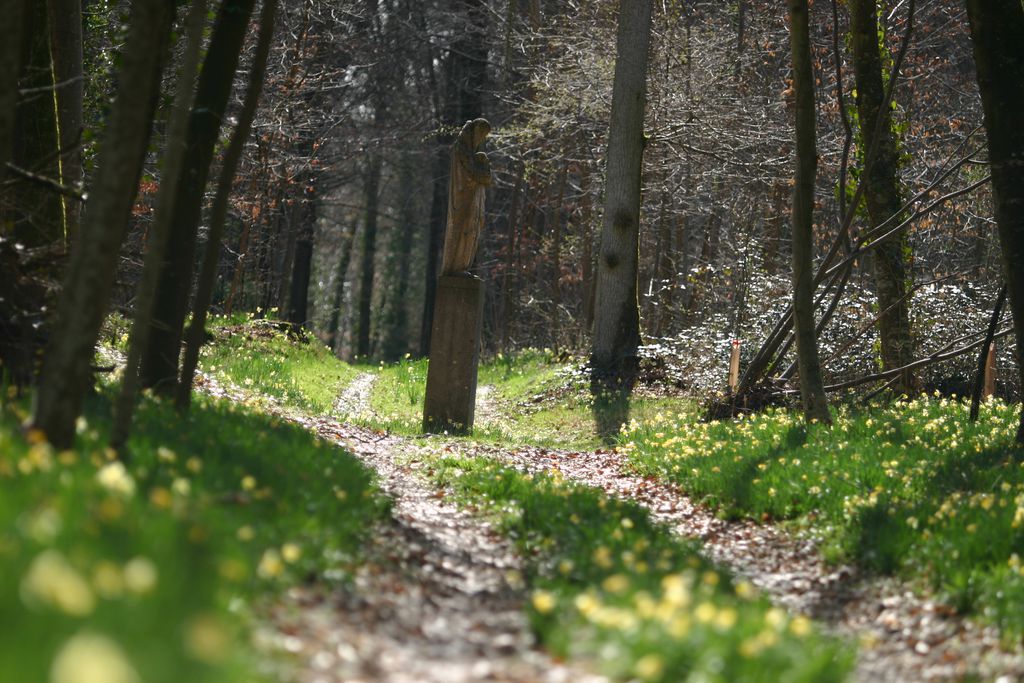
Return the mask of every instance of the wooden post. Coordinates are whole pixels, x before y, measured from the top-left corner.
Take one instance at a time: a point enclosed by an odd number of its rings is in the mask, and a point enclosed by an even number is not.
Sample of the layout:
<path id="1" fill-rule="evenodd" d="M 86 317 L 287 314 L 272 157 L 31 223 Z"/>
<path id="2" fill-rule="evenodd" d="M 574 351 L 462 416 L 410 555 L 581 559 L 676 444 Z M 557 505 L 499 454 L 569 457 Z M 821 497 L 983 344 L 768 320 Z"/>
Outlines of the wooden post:
<path id="1" fill-rule="evenodd" d="M 983 401 L 995 395 L 997 374 L 996 361 L 996 347 L 995 342 L 990 343 L 985 365 L 982 397 Z"/>
<path id="2" fill-rule="evenodd" d="M 447 275 L 439 277 L 435 303 L 424 409 L 423 430 L 429 433 L 448 432 L 454 434 L 469 434 L 473 428 L 482 322 L 484 284 L 482 280 L 470 275 Z"/>
<path id="3" fill-rule="evenodd" d="M 729 393 L 735 393 L 739 382 L 740 350 L 740 339 L 732 340 L 730 364 L 728 379 Z"/>

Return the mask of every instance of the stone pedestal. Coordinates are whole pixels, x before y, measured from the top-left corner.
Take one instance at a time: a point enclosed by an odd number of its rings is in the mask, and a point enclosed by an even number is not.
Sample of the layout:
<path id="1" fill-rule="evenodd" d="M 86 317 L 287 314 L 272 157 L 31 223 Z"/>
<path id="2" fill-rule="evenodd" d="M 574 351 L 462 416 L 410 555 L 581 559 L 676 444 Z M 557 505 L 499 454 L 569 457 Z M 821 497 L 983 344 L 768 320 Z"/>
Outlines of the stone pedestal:
<path id="1" fill-rule="evenodd" d="M 482 324 L 484 284 L 477 276 L 440 276 L 438 283 L 433 321 L 423 420 L 424 431 L 431 433 L 447 432 L 455 434 L 469 434 L 473 428 Z"/>

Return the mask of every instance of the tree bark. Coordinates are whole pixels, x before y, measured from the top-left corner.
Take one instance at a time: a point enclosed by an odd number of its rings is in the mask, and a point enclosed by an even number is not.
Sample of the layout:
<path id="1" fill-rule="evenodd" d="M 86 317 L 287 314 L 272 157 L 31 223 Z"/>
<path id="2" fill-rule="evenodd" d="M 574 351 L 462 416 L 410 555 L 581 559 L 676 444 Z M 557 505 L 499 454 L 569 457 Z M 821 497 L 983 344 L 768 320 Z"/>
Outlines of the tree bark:
<path id="1" fill-rule="evenodd" d="M 994 209 L 1000 240 L 1019 359 L 1024 332 L 1024 247 L 1024 127 L 1020 127 L 1020 113 L 1024 108 L 1024 41 L 1024 7 L 1019 0 L 967 0 L 966 4 L 971 30 L 978 83 L 981 96 L 988 142 Z M 1016 437 L 1019 444 L 1024 442 L 1024 411 Z M 1024 364 L 1018 360 L 1020 379 L 1024 381 Z"/>
<path id="2" fill-rule="evenodd" d="M 794 321 L 801 395 L 806 420 L 832 424 L 823 384 L 818 352 L 814 315 L 813 253 L 813 217 L 815 182 L 817 166 L 815 94 L 809 35 L 808 0 L 789 0 L 790 35 L 796 120 L 796 164 L 795 185 L 792 202 L 792 264 Z"/>
<path id="3" fill-rule="evenodd" d="M 142 385 L 165 395 L 172 395 L 178 378 L 178 366 L 184 320 L 187 313 L 192 283 L 198 227 L 210 166 L 221 125 L 255 0 L 225 0 L 220 8 L 207 51 L 197 88 L 186 140 L 186 154 L 182 176 L 176 190 L 172 223 L 174 228 L 160 272 L 150 332 L 151 342 L 143 355 L 141 367 Z"/>
<path id="4" fill-rule="evenodd" d="M 861 148 L 866 156 L 868 149 L 874 149 L 874 154 L 860 181 L 866 185 L 864 194 L 871 225 L 879 225 L 891 217 L 900 214 L 903 203 L 900 190 L 897 144 L 888 108 L 884 107 L 885 95 L 882 74 L 882 62 L 878 35 L 877 8 L 875 0 L 849 0 L 853 62 L 855 76 Z M 879 309 L 886 312 L 879 320 L 883 369 L 904 367 L 913 361 L 913 347 L 907 298 L 907 257 L 908 247 L 906 231 L 902 231 L 876 244 L 873 255 L 874 278 Z M 910 371 L 901 375 L 894 387 L 898 392 L 911 396 L 917 391 L 917 382 Z"/>
<path id="5" fill-rule="evenodd" d="M 643 131 L 646 93 L 646 85 L 652 9 L 650 0 L 620 0 L 616 60 L 607 159 L 605 203 L 598 261 L 595 319 L 591 358 L 593 376 L 602 384 L 608 381 L 626 381 L 636 364 L 640 340 L 638 294 L 638 261 L 642 163 L 645 140 Z"/>
<path id="6" fill-rule="evenodd" d="M 298 223 L 290 276 L 287 314 L 286 319 L 296 330 L 307 325 L 308 321 L 309 286 L 312 272 L 312 264 L 315 214 L 315 200 L 312 179 L 308 179 L 298 213 Z"/>
<path id="7" fill-rule="evenodd" d="M 118 254 L 126 231 L 137 190 L 160 86 L 161 69 L 173 16 L 171 4 L 163 0 L 133 0 L 130 27 L 119 77 L 120 86 L 105 133 L 91 199 L 83 217 L 82 235 L 73 250 L 59 305 L 54 332 L 44 360 L 43 372 L 33 409 L 32 424 L 44 432 L 55 447 L 67 448 L 72 445 L 83 396 L 91 385 L 91 361 L 115 276 Z"/>

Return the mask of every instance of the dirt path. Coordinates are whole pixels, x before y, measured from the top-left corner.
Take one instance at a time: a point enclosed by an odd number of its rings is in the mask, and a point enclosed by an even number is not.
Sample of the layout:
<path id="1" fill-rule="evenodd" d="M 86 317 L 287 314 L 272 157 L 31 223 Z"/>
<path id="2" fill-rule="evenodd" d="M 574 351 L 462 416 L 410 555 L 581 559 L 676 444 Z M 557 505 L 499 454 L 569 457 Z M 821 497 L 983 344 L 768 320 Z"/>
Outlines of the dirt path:
<path id="1" fill-rule="evenodd" d="M 524 593 L 520 576 L 520 562 L 509 544 L 485 523 L 447 502 L 411 468 L 395 464 L 410 446 L 407 441 L 327 420 L 312 421 L 319 436 L 345 447 L 378 473 L 382 487 L 394 500 L 393 521 L 375 530 L 368 562 L 358 570 L 352 589 L 331 590 L 314 587 L 294 588 L 272 612 L 273 641 L 296 656 L 297 667 L 289 678 L 300 683 L 355 681 L 398 683 L 470 683 L 478 681 L 501 681 L 523 683 L 600 683 L 607 680 L 557 663 L 538 650 L 523 611 Z"/>
<path id="2" fill-rule="evenodd" d="M 360 569 L 351 590 L 328 590 L 314 586 L 294 588 L 273 611 L 268 639 L 296 656 L 297 667 L 287 678 L 298 683 L 370 682 L 405 683 L 455 683 L 480 681 L 596 683 L 605 679 L 557 664 L 537 650 L 523 616 L 518 557 L 487 523 L 448 503 L 417 471 L 426 459 L 415 456 L 421 444 L 322 418 L 301 420 L 327 440 L 344 446 L 377 472 L 383 487 L 396 503 L 392 522 L 374 531 L 368 562 Z M 830 629 L 861 643 L 854 680 L 868 682 L 958 681 L 974 675 L 1001 683 L 1024 681 L 1024 655 L 1000 650 L 997 631 L 956 616 L 947 606 L 917 598 L 906 584 L 893 579 L 866 578 L 853 568 L 826 566 L 814 541 L 797 539 L 772 527 L 741 521 L 722 521 L 671 486 L 625 473 L 623 457 L 611 451 L 575 452 L 529 447 L 510 450 L 466 441 L 429 441 L 427 448 L 496 459 L 524 471 L 537 472 L 556 469 L 566 477 L 643 504 L 653 516 L 683 536 L 702 540 L 707 555 L 765 591 L 777 605 L 814 617 Z M 365 372 L 342 392 L 334 413 L 347 416 L 367 414 L 374 375 Z M 477 407 L 484 420 L 501 419 L 485 387 Z"/>
<path id="3" fill-rule="evenodd" d="M 360 374 L 341 391 L 333 407 L 333 415 L 341 419 L 350 419 L 358 417 L 368 417 L 372 412 L 370 405 L 370 396 L 378 375 L 367 372 Z"/>
<path id="4" fill-rule="evenodd" d="M 675 487 L 625 473 L 623 457 L 613 452 L 579 453 L 527 447 L 513 451 L 475 445 L 472 452 L 497 459 L 526 472 L 558 470 L 567 478 L 602 489 L 612 495 L 637 501 L 648 509 L 654 518 L 683 536 L 700 539 L 708 556 L 748 579 L 771 597 L 772 601 L 792 611 L 809 615 L 833 630 L 860 643 L 859 656 L 854 680 L 865 682 L 958 681 L 973 673 L 1001 683 L 1024 680 L 1024 653 L 1008 654 L 999 648 L 998 631 L 957 616 L 946 606 L 917 597 L 906 584 L 894 579 L 865 578 L 855 568 L 826 566 L 814 541 L 797 539 L 772 527 L 749 522 L 720 520 L 707 509 L 696 505 Z"/>

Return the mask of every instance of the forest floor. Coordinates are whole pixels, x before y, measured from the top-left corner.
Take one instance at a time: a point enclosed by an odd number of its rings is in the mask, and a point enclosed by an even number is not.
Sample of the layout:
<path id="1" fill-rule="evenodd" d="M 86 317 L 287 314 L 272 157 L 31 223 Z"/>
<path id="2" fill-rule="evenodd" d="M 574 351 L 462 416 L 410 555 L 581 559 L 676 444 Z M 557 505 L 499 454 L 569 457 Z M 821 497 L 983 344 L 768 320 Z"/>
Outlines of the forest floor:
<path id="1" fill-rule="evenodd" d="M 1024 527 L 1024 471 L 1011 444 L 1016 407 L 992 402 L 976 427 L 965 423 L 960 403 L 934 398 L 859 412 L 838 408 L 835 429 L 817 434 L 784 409 L 733 422 L 698 424 L 696 403 L 654 379 L 635 393 L 631 420 L 611 447 L 595 438 L 585 379 L 578 367 L 536 350 L 482 364 L 474 436 L 423 435 L 419 426 L 427 364 L 409 359 L 391 366 L 348 366 L 315 342 L 291 339 L 259 321 L 218 326 L 195 383 L 200 395 L 190 415 L 178 416 L 159 399 L 142 401 L 127 467 L 103 449 L 108 405 L 101 391 L 81 422 L 76 452 L 53 453 L 37 435 L 18 433 L 27 402 L 0 403 L 0 607 L 20 627 L 0 633 L 0 659 L 11 659 L 17 680 L 39 680 L 70 655 L 99 656 L 127 676 L 104 681 L 356 683 L 679 681 L 1024 681 L 1020 544 Z M 184 638 L 184 649 L 155 646 Z"/>
<path id="2" fill-rule="evenodd" d="M 641 504 L 654 519 L 682 537 L 699 540 L 707 557 L 750 581 L 789 613 L 807 615 L 831 632 L 858 644 L 854 681 L 957 681 L 977 677 L 1002 683 L 1024 679 L 1024 652 L 1008 652 L 1001 646 L 998 630 L 959 615 L 941 602 L 920 597 L 914 587 L 896 578 L 870 576 L 850 565 L 834 566 L 824 560 L 815 539 L 794 535 L 769 524 L 723 519 L 680 492 L 678 487 L 630 473 L 622 455 L 614 449 L 569 450 L 536 446 L 514 447 L 439 437 L 402 437 L 324 417 L 304 419 L 321 437 L 343 445 L 378 473 L 386 492 L 396 500 L 394 520 L 377 534 L 372 559 L 361 571 L 353 591 L 325 595 L 312 588 L 295 589 L 271 613 L 283 646 L 300 657 L 295 680 L 305 683 L 336 681 L 595 681 L 607 679 L 553 661 L 538 650 L 522 611 L 527 598 L 521 579 L 521 563 L 509 541 L 502 539 L 486 517 L 459 508 L 426 474 L 437 455 L 486 458 L 527 473 L 560 472 L 565 478 Z M 335 404 L 335 414 L 372 418 L 371 392 L 377 375 L 364 371 L 345 387 Z M 478 393 L 478 425 L 484 429 L 500 421 L 511 407 L 496 400 L 493 385 L 484 385 Z"/>

